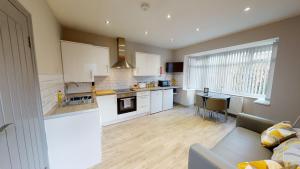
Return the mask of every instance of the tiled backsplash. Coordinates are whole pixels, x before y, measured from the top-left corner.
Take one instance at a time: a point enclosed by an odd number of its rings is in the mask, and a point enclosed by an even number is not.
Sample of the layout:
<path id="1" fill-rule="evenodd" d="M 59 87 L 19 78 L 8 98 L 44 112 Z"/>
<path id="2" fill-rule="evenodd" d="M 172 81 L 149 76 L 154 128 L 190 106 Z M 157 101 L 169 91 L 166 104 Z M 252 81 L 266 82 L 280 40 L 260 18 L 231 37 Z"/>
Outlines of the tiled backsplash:
<path id="1" fill-rule="evenodd" d="M 175 73 L 172 75 L 172 79 L 173 77 L 176 81 L 176 86 L 183 87 L 183 73 Z"/>
<path id="2" fill-rule="evenodd" d="M 132 86 L 138 82 L 148 82 L 162 80 L 170 80 L 172 79 L 172 75 L 166 74 L 164 74 L 158 77 L 137 77 L 133 76 L 133 70 L 131 69 L 111 69 L 111 72 L 109 76 L 105 77 L 95 77 L 95 82 L 96 88 L 97 90 L 114 89 L 123 89 L 132 87 Z M 79 87 L 74 86 L 70 86 L 68 90 L 68 93 L 89 92 L 91 89 L 91 83 L 81 83 L 80 82 Z"/>
<path id="3" fill-rule="evenodd" d="M 43 111 L 44 114 L 50 111 L 57 103 L 57 99 L 56 95 L 58 91 L 59 90 L 63 91 L 64 90 L 63 75 L 50 75 L 40 74 L 39 77 L 40 86 L 42 103 Z"/>

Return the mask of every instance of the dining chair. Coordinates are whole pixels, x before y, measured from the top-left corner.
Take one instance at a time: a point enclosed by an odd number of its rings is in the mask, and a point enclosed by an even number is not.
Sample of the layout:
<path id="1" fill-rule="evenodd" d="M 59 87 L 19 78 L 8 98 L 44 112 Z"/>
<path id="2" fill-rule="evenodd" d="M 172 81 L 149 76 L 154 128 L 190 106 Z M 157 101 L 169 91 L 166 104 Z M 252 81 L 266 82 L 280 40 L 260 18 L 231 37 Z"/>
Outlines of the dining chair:
<path id="1" fill-rule="evenodd" d="M 195 115 L 200 115 L 201 111 L 201 109 L 204 109 L 205 112 L 205 105 L 204 98 L 202 96 L 198 95 L 196 95 L 195 100 Z M 204 113 L 203 114 L 204 116 Z"/>
<path id="2" fill-rule="evenodd" d="M 225 120 L 227 121 L 228 116 L 227 107 L 227 100 L 223 99 L 212 98 L 208 98 L 205 104 L 205 107 L 207 111 L 218 112 L 216 113 L 224 112 L 225 114 Z"/>

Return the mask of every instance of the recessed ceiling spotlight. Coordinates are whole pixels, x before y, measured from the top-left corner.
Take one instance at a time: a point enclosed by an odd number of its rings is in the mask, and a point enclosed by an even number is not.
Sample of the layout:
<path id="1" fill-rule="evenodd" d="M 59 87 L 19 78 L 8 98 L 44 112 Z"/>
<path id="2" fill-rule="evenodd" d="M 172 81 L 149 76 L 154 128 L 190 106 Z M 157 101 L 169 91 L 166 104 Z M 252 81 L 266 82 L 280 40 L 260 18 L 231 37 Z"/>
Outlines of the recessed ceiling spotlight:
<path id="1" fill-rule="evenodd" d="M 169 40 L 173 43 L 174 42 L 174 38 L 172 38 Z"/>
<path id="2" fill-rule="evenodd" d="M 244 12 L 247 12 L 251 10 L 251 8 L 250 7 L 246 7 L 244 10 Z"/>
<path id="3" fill-rule="evenodd" d="M 171 14 L 167 14 L 166 18 L 169 19 L 171 19 L 172 15 L 171 17 Z"/>
<path id="4" fill-rule="evenodd" d="M 196 31 L 199 32 L 200 30 L 200 28 L 196 28 Z"/>
<path id="5" fill-rule="evenodd" d="M 111 21 L 107 20 L 105 22 L 106 25 L 110 24 L 110 22 Z"/>
<path id="6" fill-rule="evenodd" d="M 149 32 L 147 31 L 145 31 L 145 35 L 148 35 Z"/>

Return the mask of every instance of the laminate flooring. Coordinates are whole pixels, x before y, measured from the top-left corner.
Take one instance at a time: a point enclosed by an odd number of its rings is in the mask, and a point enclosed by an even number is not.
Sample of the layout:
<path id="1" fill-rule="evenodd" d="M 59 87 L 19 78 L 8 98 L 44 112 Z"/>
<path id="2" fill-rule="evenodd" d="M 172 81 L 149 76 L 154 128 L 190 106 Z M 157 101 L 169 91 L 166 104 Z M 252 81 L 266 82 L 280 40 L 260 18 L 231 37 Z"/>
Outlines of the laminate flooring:
<path id="1" fill-rule="evenodd" d="M 235 127 L 235 118 L 229 117 L 227 122 L 204 120 L 200 117 L 194 115 L 194 108 L 190 107 L 175 106 L 173 109 L 159 113 L 138 118 L 124 122 L 104 127 L 103 130 L 103 138 L 102 148 L 103 156 L 102 163 L 92 168 L 93 169 L 187 169 L 189 146 L 195 143 L 199 143 L 208 148 L 211 148 Z"/>

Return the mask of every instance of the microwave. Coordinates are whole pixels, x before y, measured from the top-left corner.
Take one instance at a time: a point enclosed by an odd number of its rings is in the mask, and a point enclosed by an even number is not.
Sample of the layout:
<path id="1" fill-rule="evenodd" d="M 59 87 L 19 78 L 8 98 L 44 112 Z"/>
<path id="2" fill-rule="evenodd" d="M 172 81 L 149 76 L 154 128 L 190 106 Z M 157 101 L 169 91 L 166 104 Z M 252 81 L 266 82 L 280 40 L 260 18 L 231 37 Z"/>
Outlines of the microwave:
<path id="1" fill-rule="evenodd" d="M 166 80 L 159 80 L 158 82 L 158 86 L 163 87 L 169 87 L 170 85 L 170 81 Z"/>

